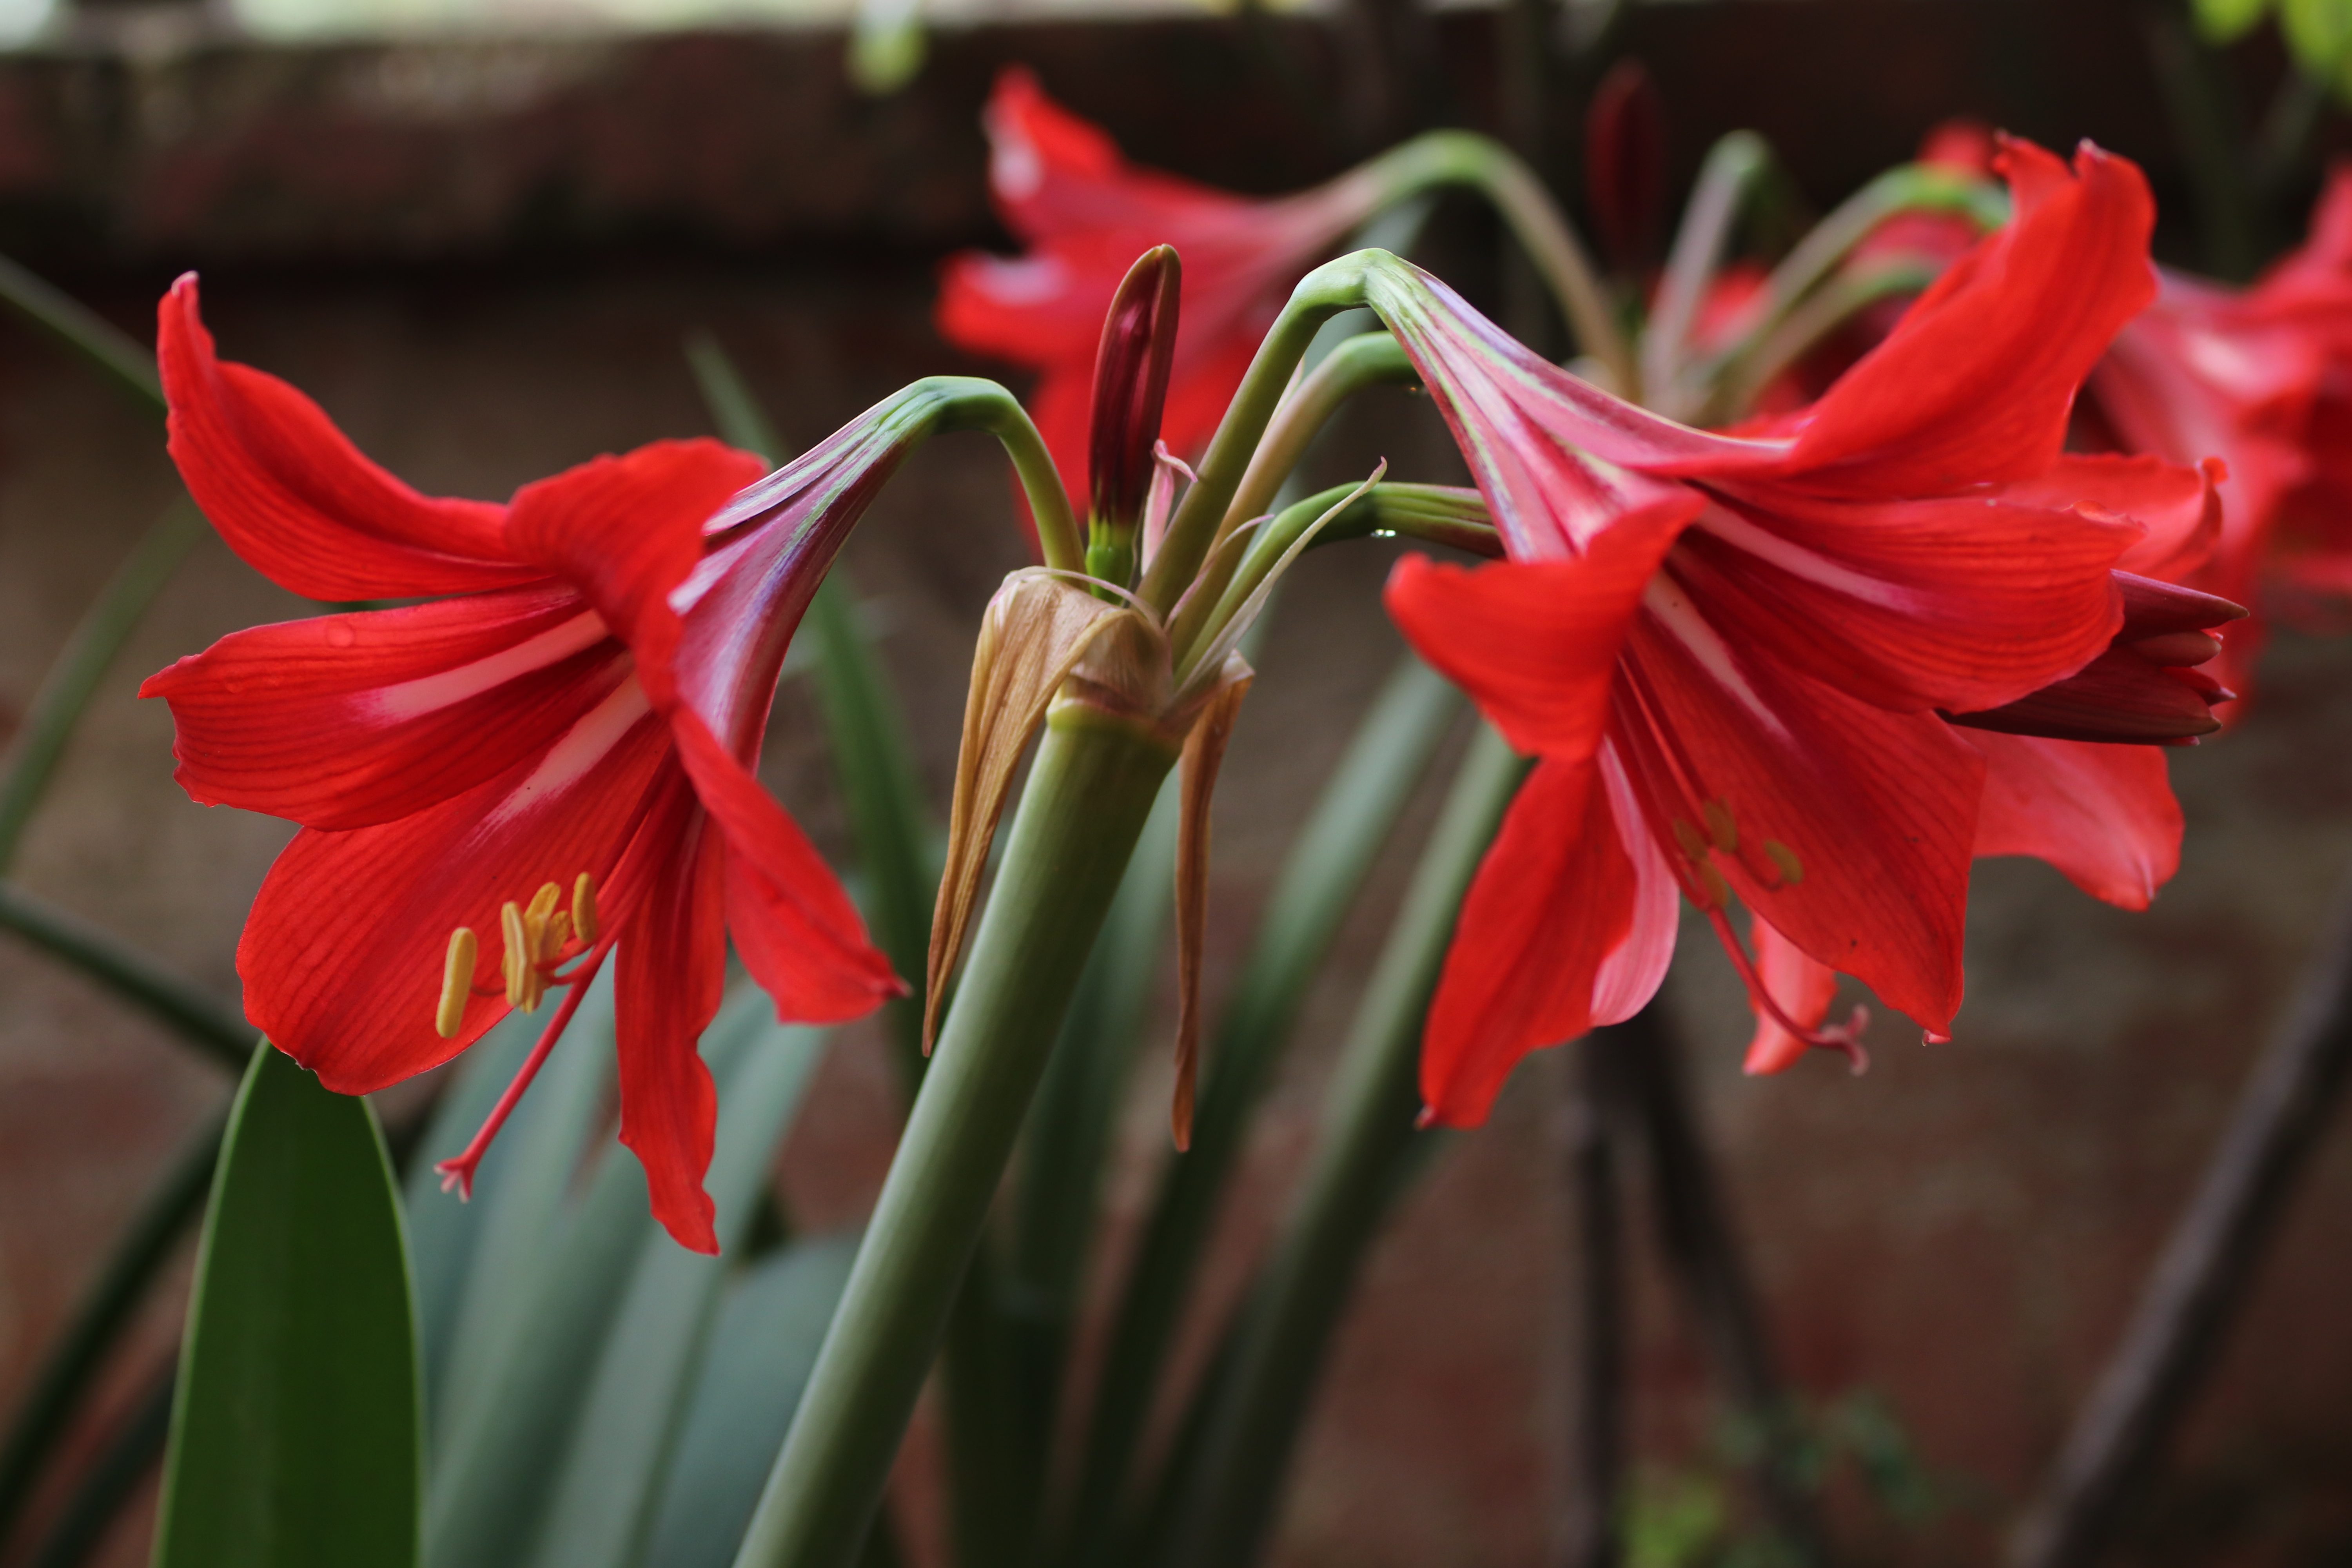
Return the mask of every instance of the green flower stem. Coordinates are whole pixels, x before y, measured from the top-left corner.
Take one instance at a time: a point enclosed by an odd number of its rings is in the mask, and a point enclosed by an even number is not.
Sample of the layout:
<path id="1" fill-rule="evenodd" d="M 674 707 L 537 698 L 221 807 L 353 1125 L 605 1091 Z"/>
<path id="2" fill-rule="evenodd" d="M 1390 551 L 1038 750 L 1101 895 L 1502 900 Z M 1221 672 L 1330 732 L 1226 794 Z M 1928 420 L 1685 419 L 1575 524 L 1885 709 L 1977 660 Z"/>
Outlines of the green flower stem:
<path id="1" fill-rule="evenodd" d="M 1897 262 L 1864 272 L 1834 278 L 1781 319 L 1776 330 L 1750 342 L 1709 379 L 1711 384 L 1695 422 L 1710 426 L 1728 424 L 1745 416 L 1758 395 L 1778 377 L 1860 311 L 1881 300 L 1922 290 L 1935 279 L 1937 268 Z"/>
<path id="2" fill-rule="evenodd" d="M 1141 585 L 1140 597 L 1165 614 L 1193 583 L 1214 543 L 1218 529 L 1242 483 L 1269 423 L 1282 403 L 1291 376 L 1325 321 L 1340 310 L 1363 304 L 1363 268 L 1350 256 L 1325 265 L 1303 279 L 1265 336 L 1197 469 L 1198 476 L 1177 506 Z"/>
<path id="3" fill-rule="evenodd" d="M 73 731 L 99 686 L 147 610 L 208 525 L 193 503 L 184 497 L 172 503 L 148 531 L 77 626 L 38 691 L 0 775 L 0 874 L 13 863 L 25 831 L 52 780 Z"/>
<path id="4" fill-rule="evenodd" d="M 1748 195 L 1773 163 L 1769 147 L 1753 132 L 1742 131 L 1726 135 L 1717 142 L 1704 163 L 1660 281 L 1640 355 L 1640 374 L 1632 400 L 1673 416 L 1685 396 L 1679 383 L 1688 338 L 1729 245 L 1734 226 Z"/>
<path id="5" fill-rule="evenodd" d="M 1183 1568 L 1239 1568 L 1255 1560 L 1264 1541 L 1324 1359 L 1362 1261 L 1406 1178 L 1436 1141 L 1430 1133 L 1415 1134 L 1422 1024 L 1469 883 L 1526 769 L 1492 729 L 1481 726 L 1420 861 L 1351 1028 L 1329 1100 L 1325 1131 L 1266 1273 L 1252 1294 L 1231 1371 L 1208 1428 L 1201 1471 L 1187 1505 L 1178 1511 L 1184 1531 L 1174 1560 Z"/>
<path id="6" fill-rule="evenodd" d="M 1295 503 L 1265 521 L 1247 539 L 1226 539 L 1213 554 L 1192 595 L 1183 603 L 1169 631 L 1180 686 L 1191 676 L 1202 650 L 1213 645 L 1216 632 L 1245 611 L 1252 596 L 1281 565 L 1302 534 L 1321 523 L 1309 546 L 1380 535 L 1409 537 L 1493 558 L 1503 553 L 1483 498 L 1475 490 L 1402 483 L 1370 486 L 1339 485 Z M 1353 498 L 1352 502 L 1325 521 L 1326 514 Z"/>
<path id="7" fill-rule="evenodd" d="M 175 1036 L 223 1067 L 240 1073 L 250 1061 L 256 1033 L 235 1011 L 110 934 L 13 886 L 0 882 L 0 929 L 8 930 L 45 951 L 170 1029 Z"/>
<path id="8" fill-rule="evenodd" d="M 64 1334 L 50 1350 L 0 1445 L 0 1542 L 12 1536 L 35 1480 L 117 1340 L 175 1245 L 200 1211 L 209 1190 L 226 1125 L 225 1110 L 193 1140 L 115 1244 L 115 1249 L 79 1305 Z"/>
<path id="9" fill-rule="evenodd" d="M 977 378 L 935 377 L 931 381 L 959 389 L 940 430 L 982 430 L 995 436 L 1006 450 L 1028 500 L 1046 566 L 1082 573 L 1086 563 L 1085 542 L 1057 469 L 1034 425 L 1015 397 L 996 383 Z"/>
<path id="10" fill-rule="evenodd" d="M 1376 181 L 1390 204 L 1444 185 L 1467 186 L 1487 197 L 1518 240 L 1566 316 L 1579 349 L 1601 363 L 1622 388 L 1634 384 L 1634 358 L 1586 250 L 1538 176 L 1499 142 L 1470 132 L 1445 131 L 1425 133 L 1373 160 L 1346 178 Z"/>
<path id="11" fill-rule="evenodd" d="M 1348 338 L 1331 352 L 1282 404 L 1268 426 L 1222 521 L 1217 538 L 1219 543 L 1244 522 L 1272 510 L 1277 491 L 1300 462 L 1313 439 L 1344 404 L 1358 392 L 1376 385 L 1409 385 L 1418 383 L 1418 374 L 1391 333 L 1381 330 Z"/>
<path id="12" fill-rule="evenodd" d="M 1952 170 L 1916 163 L 1885 171 L 1847 199 L 1808 232 L 1780 263 L 1768 279 L 1755 325 L 1718 363 L 1736 365 L 1754 358 L 1867 237 L 1893 217 L 1907 213 L 1947 214 L 1969 218 L 1987 231 L 2006 222 L 2010 207 L 2004 192 L 1989 182 Z"/>
<path id="13" fill-rule="evenodd" d="M 847 1568 L 856 1558 L 1017 1134 L 1080 974 L 1177 748 L 1170 737 L 1092 710 L 1064 704 L 1051 715 L 952 1006 L 812 1379 L 736 1561 L 738 1568 Z"/>
<path id="14" fill-rule="evenodd" d="M 66 345 L 158 418 L 166 413 L 166 405 L 153 354 L 130 336 L 14 260 L 0 256 L 0 300 Z"/>

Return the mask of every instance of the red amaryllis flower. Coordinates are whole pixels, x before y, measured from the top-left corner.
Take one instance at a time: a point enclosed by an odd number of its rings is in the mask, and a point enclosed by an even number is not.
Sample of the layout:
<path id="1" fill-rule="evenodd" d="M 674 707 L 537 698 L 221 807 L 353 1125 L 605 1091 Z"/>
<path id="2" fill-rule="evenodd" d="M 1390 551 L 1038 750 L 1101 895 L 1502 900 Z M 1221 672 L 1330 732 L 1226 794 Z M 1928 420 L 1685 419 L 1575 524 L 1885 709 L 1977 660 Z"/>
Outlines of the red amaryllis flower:
<path id="1" fill-rule="evenodd" d="M 464 1181 L 607 956 L 615 958 L 622 1137 L 646 1166 L 654 1213 L 683 1246 L 715 1251 L 711 1203 L 700 1186 L 713 1142 L 715 1096 L 696 1042 L 720 1003 L 727 935 L 784 1017 L 822 1022 L 857 1016 L 901 989 L 830 870 L 753 774 L 783 646 L 833 552 L 896 451 L 857 425 L 760 486 L 760 460 L 708 440 L 661 442 L 524 486 L 507 505 L 423 497 L 365 459 L 308 398 L 278 378 L 216 357 L 188 276 L 163 301 L 159 356 L 170 408 L 170 449 L 193 496 L 236 553 L 286 589 L 324 602 L 438 596 L 413 606 L 328 616 L 237 633 L 153 676 L 142 689 L 172 704 L 181 784 L 195 800 L 289 817 L 303 826 L 258 892 L 237 955 L 248 1016 L 272 1040 L 340 1093 L 368 1093 L 443 1062 L 552 984 L 571 987 L 537 1050 L 452 1176 Z"/>
<path id="2" fill-rule="evenodd" d="M 2102 431 L 2123 448 L 2179 461 L 2215 456 L 2227 467 L 2225 526 L 2208 563 L 2184 579 L 2257 607 L 2265 579 L 2336 596 L 2352 592 L 2352 531 L 2343 521 L 2352 505 L 2352 460 L 2343 437 L 2352 434 L 2352 169 L 2336 170 L 2315 212 L 2310 238 L 2250 289 L 2240 291 L 2167 270 L 2158 300 L 2122 331 L 2089 384 Z M 2261 643 L 2258 620 L 2229 637 L 2221 678 L 2242 691 Z"/>
<path id="3" fill-rule="evenodd" d="M 1205 445 L 1293 283 L 1383 200 L 1381 184 L 1358 173 L 1296 195 L 1268 201 L 1244 198 L 1127 163 L 1106 132 L 1052 102 L 1024 68 L 1001 73 L 984 115 L 992 148 L 990 186 L 1003 221 L 1029 248 L 1017 258 L 966 251 L 944 268 L 936 320 L 942 335 L 962 348 L 1036 370 L 1040 378 L 1026 404 L 1073 496 L 1090 494 L 1087 448 L 1090 389 L 1107 310 L 1136 258 L 1158 245 L 1171 245 L 1182 258 L 1181 321 L 1163 412 L 1162 438 L 1179 458 L 1192 458 Z"/>
<path id="4" fill-rule="evenodd" d="M 1682 427 L 1609 397 L 1523 350 L 1438 284 L 1401 263 L 1374 264 L 1365 285 L 1446 415 L 1504 538 L 1508 562 L 1468 571 L 1408 557 L 1390 582 L 1391 612 L 1423 653 L 1464 685 L 1513 744 L 1538 759 L 1467 898 L 1423 1046 L 1423 1097 L 1436 1121 L 1475 1123 L 1519 1056 L 1633 1013 L 1654 993 L 1672 951 L 1676 887 L 1713 918 L 1762 1008 L 1775 1005 L 1727 923 L 1732 893 L 1805 957 L 1859 977 L 1935 1035 L 1946 1031 L 1961 996 L 1961 921 L 1987 776 L 1984 754 L 1946 715 L 2000 711 L 2084 670 L 2125 637 L 2134 656 L 2110 700 L 2135 723 L 2169 701 L 2171 660 L 2195 650 L 2152 640 L 2151 615 L 2212 625 L 2228 608 L 2156 583 L 2128 584 L 2147 605 L 2132 624 L 2117 562 L 2202 480 L 2158 465 L 2061 458 L 2074 393 L 2115 331 L 2154 291 L 2146 247 L 2153 209 L 2137 169 L 2085 146 L 2070 167 L 2036 147 L 2012 142 L 2004 154 L 2019 216 L 1948 271 L 1885 342 L 1777 434 L 1737 438 Z M 1818 1045 L 1853 1045 L 1789 1018 L 1790 1032 Z"/>

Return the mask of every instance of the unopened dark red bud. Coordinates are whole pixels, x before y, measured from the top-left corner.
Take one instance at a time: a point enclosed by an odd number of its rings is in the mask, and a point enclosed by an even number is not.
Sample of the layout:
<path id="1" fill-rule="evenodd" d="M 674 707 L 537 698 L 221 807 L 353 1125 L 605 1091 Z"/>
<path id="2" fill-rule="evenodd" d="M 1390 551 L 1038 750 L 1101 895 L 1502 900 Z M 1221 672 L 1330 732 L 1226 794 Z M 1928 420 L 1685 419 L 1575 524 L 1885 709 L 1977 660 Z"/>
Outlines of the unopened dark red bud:
<path id="1" fill-rule="evenodd" d="M 1587 117 L 1586 148 L 1588 195 L 1597 230 L 1610 262 L 1621 272 L 1634 273 L 1646 263 L 1654 248 L 1664 196 L 1664 127 L 1662 101 L 1647 69 L 1637 60 L 1624 59 L 1611 68 L 1596 89 Z"/>
<path id="2" fill-rule="evenodd" d="M 1146 252 L 1129 270 L 1114 297 L 1105 322 L 1095 373 L 1089 452 L 1091 522 L 1130 538 L 1143 512 L 1154 470 L 1153 449 L 1158 437 L 1178 330 L 1181 268 L 1176 250 L 1164 245 Z"/>
<path id="3" fill-rule="evenodd" d="M 1948 716 L 1953 722 L 1973 728 L 2059 739 L 2127 743 L 2182 744 L 2221 728 L 2210 709 L 2235 695 L 2194 667 L 2219 656 L 2222 644 L 2207 629 L 2244 616 L 2244 608 L 2222 598 L 2134 574 L 2116 572 L 2115 578 L 2123 601 L 2124 623 L 2108 649 L 2078 673 L 1995 710 Z"/>

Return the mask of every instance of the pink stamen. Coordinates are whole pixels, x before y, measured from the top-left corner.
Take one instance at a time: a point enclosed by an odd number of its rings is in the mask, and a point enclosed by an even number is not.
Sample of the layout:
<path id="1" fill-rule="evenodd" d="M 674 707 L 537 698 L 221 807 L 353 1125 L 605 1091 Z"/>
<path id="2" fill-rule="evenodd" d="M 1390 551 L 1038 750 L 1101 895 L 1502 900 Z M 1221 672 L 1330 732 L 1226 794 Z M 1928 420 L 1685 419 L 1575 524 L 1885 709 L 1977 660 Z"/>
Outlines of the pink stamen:
<path id="1" fill-rule="evenodd" d="M 1814 1047 L 1838 1051 L 1848 1058 L 1852 1073 L 1858 1077 L 1869 1068 L 1869 1057 L 1861 1038 L 1870 1017 L 1866 1007 L 1857 1003 L 1846 1024 L 1830 1027 L 1806 1027 L 1795 1022 L 1771 995 L 1751 959 L 1731 928 L 1724 910 L 1719 905 L 1705 911 L 1757 1007 L 1795 1037 Z"/>
<path id="2" fill-rule="evenodd" d="M 596 971 L 613 943 L 610 932 L 567 981 L 568 992 L 527 1058 L 467 1146 L 458 1156 L 436 1163 L 444 1193 L 457 1188 L 462 1199 L 469 1199 L 475 1173 L 499 1131 L 515 1109 L 577 1010 Z"/>

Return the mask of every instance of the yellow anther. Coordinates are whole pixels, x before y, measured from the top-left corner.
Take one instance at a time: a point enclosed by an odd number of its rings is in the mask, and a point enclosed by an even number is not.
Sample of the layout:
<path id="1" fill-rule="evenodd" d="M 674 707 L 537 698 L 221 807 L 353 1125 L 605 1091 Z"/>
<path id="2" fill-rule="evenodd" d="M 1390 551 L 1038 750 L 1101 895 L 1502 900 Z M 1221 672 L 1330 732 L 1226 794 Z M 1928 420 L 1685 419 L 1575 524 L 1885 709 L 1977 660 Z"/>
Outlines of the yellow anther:
<path id="1" fill-rule="evenodd" d="M 545 926 L 540 936 L 537 959 L 541 965 L 552 965 L 560 959 L 572 933 L 572 921 L 568 913 L 559 910 L 548 917 Z"/>
<path id="2" fill-rule="evenodd" d="M 445 960 L 445 971 L 436 1015 L 436 1030 L 443 1038 L 454 1038 L 460 1031 L 470 994 L 478 956 L 478 942 L 474 931 L 461 925 L 451 931 Z"/>
<path id="3" fill-rule="evenodd" d="M 536 919 L 543 922 L 557 908 L 562 897 L 561 888 L 555 882 L 551 881 L 543 884 L 536 893 L 525 911 L 526 915 Z"/>
<path id="4" fill-rule="evenodd" d="M 532 984 L 538 974 L 530 961 L 533 949 L 520 906 L 509 900 L 501 908 L 501 931 L 504 946 L 502 960 L 507 1000 L 510 1006 L 534 1011 L 538 998 Z"/>
<path id="5" fill-rule="evenodd" d="M 1794 885 L 1802 882 L 1804 872 L 1801 859 L 1788 846 L 1777 840 L 1768 839 L 1763 842 L 1764 852 L 1780 870 L 1786 883 Z"/>
<path id="6" fill-rule="evenodd" d="M 599 930 L 595 900 L 594 883 L 592 875 L 584 871 L 577 877 L 572 889 L 571 907 L 571 924 L 573 932 L 582 942 L 593 944 L 596 941 Z"/>
<path id="7" fill-rule="evenodd" d="M 1672 830 L 1685 857 L 1695 863 L 1703 863 L 1710 846 L 1708 841 L 1692 824 L 1677 816 L 1672 820 Z"/>
<path id="8" fill-rule="evenodd" d="M 1699 905 L 1702 910 L 1709 910 L 1725 907 L 1730 901 L 1731 890 L 1722 873 L 1711 863 L 1700 860 L 1696 866 L 1697 878 L 1706 896 L 1706 901 Z"/>
<path id="9" fill-rule="evenodd" d="M 1738 829 L 1727 802 L 1719 798 L 1705 802 L 1703 813 L 1708 834 L 1716 847 L 1726 853 L 1737 853 L 1738 842 Z"/>

